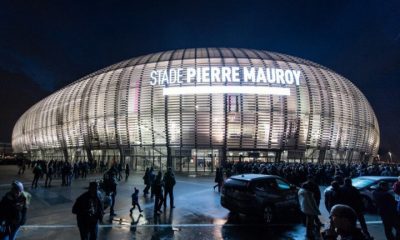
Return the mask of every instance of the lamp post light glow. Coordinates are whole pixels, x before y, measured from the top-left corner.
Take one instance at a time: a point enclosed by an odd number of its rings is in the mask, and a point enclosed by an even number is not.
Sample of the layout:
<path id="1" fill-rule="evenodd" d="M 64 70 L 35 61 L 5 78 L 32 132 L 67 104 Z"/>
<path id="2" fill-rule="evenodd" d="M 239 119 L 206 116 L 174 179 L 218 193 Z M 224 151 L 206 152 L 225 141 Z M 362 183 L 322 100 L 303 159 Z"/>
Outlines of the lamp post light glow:
<path id="1" fill-rule="evenodd" d="M 390 162 L 392 162 L 392 153 L 389 151 L 388 153 L 390 158 Z"/>

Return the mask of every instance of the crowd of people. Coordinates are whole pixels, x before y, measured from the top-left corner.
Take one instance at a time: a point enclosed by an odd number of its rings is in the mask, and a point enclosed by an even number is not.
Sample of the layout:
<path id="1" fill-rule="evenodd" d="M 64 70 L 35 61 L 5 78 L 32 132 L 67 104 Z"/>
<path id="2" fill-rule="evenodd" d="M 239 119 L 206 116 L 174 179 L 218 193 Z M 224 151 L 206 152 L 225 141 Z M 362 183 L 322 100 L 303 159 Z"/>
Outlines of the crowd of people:
<path id="1" fill-rule="evenodd" d="M 120 171 L 118 168 L 118 164 L 113 164 L 110 169 L 105 172 L 101 183 L 93 182 L 89 183 L 89 190 L 81 195 L 75 202 L 72 212 L 77 215 L 77 223 L 81 235 L 81 239 L 97 239 L 98 224 L 103 221 L 104 211 L 108 204 L 110 207 L 109 221 L 111 222 L 116 214 L 115 213 L 114 208 L 116 200 L 118 182 Z M 167 206 L 167 197 L 169 196 L 171 211 L 174 207 L 174 201 L 173 188 L 176 183 L 175 176 L 171 168 L 168 168 L 163 177 L 162 171 L 158 171 L 156 176 L 153 169 L 154 168 L 148 168 L 143 177 L 144 183 L 146 187 L 143 189 L 144 197 L 148 198 L 149 190 L 151 193 L 149 198 L 154 198 L 154 216 L 160 215 L 163 211 L 161 209 L 164 205 L 164 212 Z M 134 187 L 131 195 L 132 205 L 129 211 L 132 218 L 133 211 L 137 208 L 140 214 L 139 219 L 143 211 L 139 202 L 139 189 Z M 101 195 L 97 194 L 101 188 L 105 193 L 105 197 L 102 201 Z M 108 201 L 104 201 L 104 199 L 108 199 Z M 126 178 L 129 174 L 127 172 Z"/>
<path id="2" fill-rule="evenodd" d="M 214 190 L 221 191 L 224 179 L 237 174 L 254 173 L 278 175 L 299 186 L 298 192 L 300 209 L 305 217 L 307 238 L 313 238 L 324 224 L 319 220 L 321 198 L 320 185 L 331 185 L 330 189 L 325 192 L 325 206 L 330 215 L 330 225 L 322 234 L 324 239 L 372 239 L 365 221 L 360 193 L 358 189 L 352 186 L 351 178 L 368 175 L 399 176 L 400 166 L 379 164 L 369 165 L 360 163 L 348 164 L 337 164 L 287 163 L 283 162 L 279 163 L 237 162 L 239 163 L 228 163 L 216 169 L 216 173 Z M 97 239 L 98 224 L 103 221 L 105 209 L 110 206 L 110 222 L 116 214 L 114 210 L 117 193 L 117 186 L 122 177 L 122 165 L 114 162 L 105 172 L 99 167 L 104 176 L 100 182 L 90 182 L 88 191 L 79 196 L 73 206 L 72 211 L 77 217 L 77 223 L 82 239 Z M 74 178 L 86 178 L 88 174 L 96 171 L 92 164 L 81 162 L 71 164 L 67 162 L 55 161 L 32 161 L 32 162 L 21 165 L 18 174 L 24 174 L 25 168 L 29 164 L 34 176 L 31 187 L 37 188 L 38 180 L 46 175 L 45 187 L 51 187 L 52 178 L 61 178 L 62 186 L 69 186 Z M 15 239 L 19 229 L 26 221 L 26 213 L 30 199 L 30 194 L 25 191 L 21 182 L 14 181 L 9 192 L 3 198 L 0 205 L 0 218 L 2 226 L 6 226 L 8 239 Z M 175 208 L 174 201 L 174 187 L 176 183 L 175 176 L 170 167 L 163 175 L 162 171 L 155 171 L 152 167 L 146 169 L 143 178 L 144 188 L 142 197 L 154 199 L 154 206 L 153 211 L 155 216 L 162 214 L 162 205 L 166 210 L 168 197 L 170 209 Z M 382 181 L 373 194 L 378 212 L 382 219 L 387 239 L 400 239 L 400 178 L 393 188 L 396 194 L 396 200 L 389 192 L 389 186 Z M 140 205 L 139 196 L 140 190 L 135 186 L 131 195 L 132 205 L 129 211 L 131 216 L 136 208 L 140 214 L 143 210 Z M 129 166 L 125 166 L 125 179 L 129 178 Z M 357 221 L 361 224 L 361 230 L 356 225 Z M 105 196 L 101 197 L 100 190 L 104 192 Z M 396 235 L 392 232 L 394 228 Z"/>
<path id="3" fill-rule="evenodd" d="M 227 163 L 223 165 L 223 168 L 227 177 L 234 175 L 246 173 L 254 173 L 280 176 L 286 179 L 290 182 L 298 186 L 307 180 L 307 176 L 311 175 L 314 176 L 315 182 L 320 185 L 329 185 L 334 180 L 335 176 L 339 176 L 343 178 L 349 177 L 352 178 L 362 176 L 396 176 L 400 175 L 400 165 L 388 164 L 375 164 L 369 165 L 365 163 L 353 163 L 349 164 L 327 163 L 322 164 L 316 163 L 294 163 L 280 162 L 276 163 L 254 162 L 238 162 L 234 163 Z"/>
<path id="4" fill-rule="evenodd" d="M 62 179 L 62 186 L 71 186 L 72 181 L 77 178 L 86 179 L 89 174 L 98 173 L 103 173 L 107 171 L 107 166 L 102 160 L 98 165 L 96 161 L 89 162 L 87 161 L 77 161 L 72 164 L 67 161 L 62 161 L 52 160 L 48 161 L 40 160 L 36 160 L 32 161 L 24 159 L 18 160 L 18 175 L 23 175 L 26 169 L 32 169 L 34 177 L 32 181 L 31 188 L 37 188 L 39 179 L 45 178 L 45 183 L 44 187 L 52 187 L 51 183 L 53 179 Z M 115 170 L 117 179 L 120 180 L 124 177 L 122 176 L 123 168 L 122 164 L 113 164 L 113 170 Z M 125 180 L 129 179 L 130 169 L 129 164 L 125 164 Z"/>
<path id="5" fill-rule="evenodd" d="M 318 217 L 320 214 L 320 204 L 321 198 L 320 185 L 332 185 L 325 193 L 325 206 L 331 217 L 331 221 L 328 229 L 322 234 L 325 239 L 336 239 L 341 237 L 341 239 L 373 239 L 370 234 L 364 216 L 364 206 L 362 197 L 359 190 L 352 185 L 352 178 L 363 176 L 398 176 L 400 173 L 400 165 L 388 164 L 375 164 L 369 165 L 365 163 L 342 164 L 328 163 L 323 164 L 307 163 L 288 163 L 284 162 L 276 163 L 252 162 L 238 162 L 234 163 L 227 163 L 221 168 L 217 168 L 215 175 L 216 186 L 219 190 L 223 180 L 223 172 L 228 179 L 231 175 L 246 174 L 252 173 L 256 174 L 277 175 L 283 177 L 293 184 L 300 187 L 298 194 L 300 208 L 305 217 L 306 231 L 306 238 L 313 239 L 320 233 L 320 229 L 323 225 Z M 379 183 L 379 187 L 373 192 L 373 198 L 383 223 L 387 239 L 400 239 L 400 176 L 399 181 L 394 184 L 393 189 L 396 194 L 396 200 L 389 192 L 389 188 L 388 183 L 383 181 Z M 360 223 L 361 229 L 356 228 L 356 221 Z M 394 229 L 397 234 L 392 234 Z M 344 228 L 343 223 L 346 224 Z"/>

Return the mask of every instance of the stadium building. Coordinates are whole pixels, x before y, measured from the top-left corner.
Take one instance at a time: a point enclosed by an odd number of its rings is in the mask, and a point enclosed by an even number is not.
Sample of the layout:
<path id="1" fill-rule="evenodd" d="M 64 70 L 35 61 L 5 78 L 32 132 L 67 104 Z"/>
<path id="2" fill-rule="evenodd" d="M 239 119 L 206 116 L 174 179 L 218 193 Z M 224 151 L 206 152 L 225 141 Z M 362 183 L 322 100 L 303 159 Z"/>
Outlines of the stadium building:
<path id="1" fill-rule="evenodd" d="M 34 105 L 20 117 L 13 130 L 12 145 L 15 152 L 23 152 L 32 159 L 80 161 L 100 161 L 109 162 L 113 159 L 131 164 L 133 169 L 140 170 L 153 165 L 157 168 L 171 166 L 177 171 L 213 171 L 215 167 L 227 162 L 248 161 L 261 161 L 265 162 L 286 161 L 292 162 L 367 161 L 377 154 L 380 139 L 378 122 L 368 101 L 358 88 L 347 79 L 327 68 L 312 62 L 288 55 L 259 50 L 223 48 L 199 48 L 169 51 L 146 55 L 121 62 L 88 75 L 57 91 Z"/>

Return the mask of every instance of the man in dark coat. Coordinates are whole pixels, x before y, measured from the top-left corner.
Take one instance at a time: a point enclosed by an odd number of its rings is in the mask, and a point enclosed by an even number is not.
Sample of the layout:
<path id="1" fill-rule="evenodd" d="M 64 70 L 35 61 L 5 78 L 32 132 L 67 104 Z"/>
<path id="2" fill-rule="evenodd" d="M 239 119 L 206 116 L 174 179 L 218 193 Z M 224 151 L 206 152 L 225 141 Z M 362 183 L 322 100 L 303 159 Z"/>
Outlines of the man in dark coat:
<path id="1" fill-rule="evenodd" d="M 174 186 L 176 183 L 175 177 L 171 167 L 168 167 L 168 169 L 164 176 L 163 180 L 164 184 L 164 208 L 166 208 L 167 196 L 168 195 L 169 195 L 170 201 L 170 206 L 171 208 L 175 208 L 174 203 L 174 199 L 173 190 Z"/>
<path id="2" fill-rule="evenodd" d="M 80 234 L 82 240 L 93 240 L 97 239 L 98 231 L 98 223 L 102 221 L 103 215 L 103 207 L 102 202 L 98 194 L 98 186 L 97 182 L 91 182 L 89 186 L 89 190 L 81 195 L 76 201 L 72 209 L 72 213 L 77 214 L 77 222 Z"/>
<path id="3" fill-rule="evenodd" d="M 153 198 L 155 193 L 154 192 L 154 187 L 153 189 L 154 182 L 156 177 L 154 171 L 153 172 L 153 167 L 151 167 L 149 173 L 149 182 L 151 187 L 150 190 L 151 195 L 150 193 L 151 198 Z"/>
<path id="4" fill-rule="evenodd" d="M 223 176 L 223 172 L 222 168 L 216 168 L 216 174 L 215 179 L 216 185 L 214 185 L 213 189 L 215 190 L 216 187 L 218 187 L 218 192 L 222 191 L 221 190 L 221 188 L 223 184 L 224 179 Z"/>
<path id="5" fill-rule="evenodd" d="M 400 218 L 396 212 L 396 202 L 393 196 L 388 192 L 389 188 L 388 183 L 384 181 L 379 183 L 379 188 L 373 192 L 373 196 L 384 226 L 385 234 L 387 239 L 390 240 L 400 239 Z M 392 230 L 394 228 L 396 232 L 396 239 L 394 236 Z"/>
<path id="6" fill-rule="evenodd" d="M 7 239 L 14 240 L 19 230 L 20 226 L 24 225 L 26 221 L 27 204 L 28 200 L 26 196 L 23 191 L 24 189 L 22 183 L 18 181 L 13 181 L 11 190 L 1 199 L 0 205 L 0 223 L 4 224 L 6 231 L 3 239 Z"/>
<path id="7" fill-rule="evenodd" d="M 338 182 L 337 181 L 333 181 L 331 184 L 331 189 L 327 190 L 325 193 L 325 206 L 328 212 L 330 212 L 331 208 L 335 205 L 339 203 L 339 196 L 340 186 Z"/>
<path id="8" fill-rule="evenodd" d="M 351 178 L 346 178 L 344 181 L 344 185 L 340 188 L 339 193 L 339 199 L 340 204 L 342 204 L 350 206 L 355 212 L 357 216 L 358 221 L 360 222 L 361 228 L 363 232 L 367 237 L 367 238 L 371 238 L 367 227 L 363 212 L 363 204 L 362 197 L 358 189 L 353 186 L 352 187 L 352 182 Z"/>
<path id="9" fill-rule="evenodd" d="M 125 167 L 125 181 L 127 181 L 130 173 L 130 168 L 128 162 Z"/>
<path id="10" fill-rule="evenodd" d="M 114 208 L 115 204 L 115 200 L 117 192 L 117 183 L 118 185 L 117 179 L 116 172 L 112 170 L 112 168 L 106 172 L 103 177 L 103 188 L 107 196 L 111 196 L 110 214 L 110 219 L 114 216 L 115 216 Z"/>
<path id="11" fill-rule="evenodd" d="M 143 177 L 145 187 L 143 191 L 143 192 L 145 196 L 147 195 L 149 190 L 151 186 L 150 181 L 150 169 L 148 168 L 146 168 L 145 173 Z"/>
<path id="12" fill-rule="evenodd" d="M 154 214 L 158 214 L 162 213 L 161 208 L 162 205 L 164 201 L 163 194 L 163 186 L 162 175 L 161 171 L 159 171 L 152 185 L 152 189 L 155 196 L 154 207 Z"/>
<path id="13" fill-rule="evenodd" d="M 40 177 L 42 174 L 42 168 L 41 168 L 39 163 L 38 162 L 33 170 L 34 178 L 32 182 L 31 188 L 37 188 L 38 184 L 38 181 Z"/>

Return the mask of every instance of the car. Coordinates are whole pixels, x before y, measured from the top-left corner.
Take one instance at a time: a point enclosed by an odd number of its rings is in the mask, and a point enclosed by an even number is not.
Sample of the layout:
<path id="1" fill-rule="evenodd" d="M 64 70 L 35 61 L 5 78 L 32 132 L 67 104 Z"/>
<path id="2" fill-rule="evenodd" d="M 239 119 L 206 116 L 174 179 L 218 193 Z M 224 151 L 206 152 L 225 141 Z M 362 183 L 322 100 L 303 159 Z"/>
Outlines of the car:
<path id="1" fill-rule="evenodd" d="M 248 215 L 253 215 L 263 217 L 265 223 L 269 224 L 276 220 L 278 213 L 293 211 L 299 214 L 298 189 L 296 186 L 292 185 L 282 178 L 274 175 L 252 174 L 244 174 L 232 176 L 225 181 L 222 188 L 220 202 L 223 207 L 234 213 L 238 213 Z"/>
<path id="2" fill-rule="evenodd" d="M 363 202 L 365 211 L 374 212 L 376 211 L 376 206 L 372 194 L 374 190 L 378 188 L 379 182 L 383 181 L 388 182 L 389 186 L 389 191 L 394 197 L 394 193 L 392 188 L 393 184 L 399 179 L 397 177 L 385 176 L 360 176 L 362 177 L 353 178 L 352 181 L 352 185 L 358 189 L 359 190 L 362 197 Z M 331 189 L 331 185 L 325 189 L 324 193 L 329 190 Z"/>

